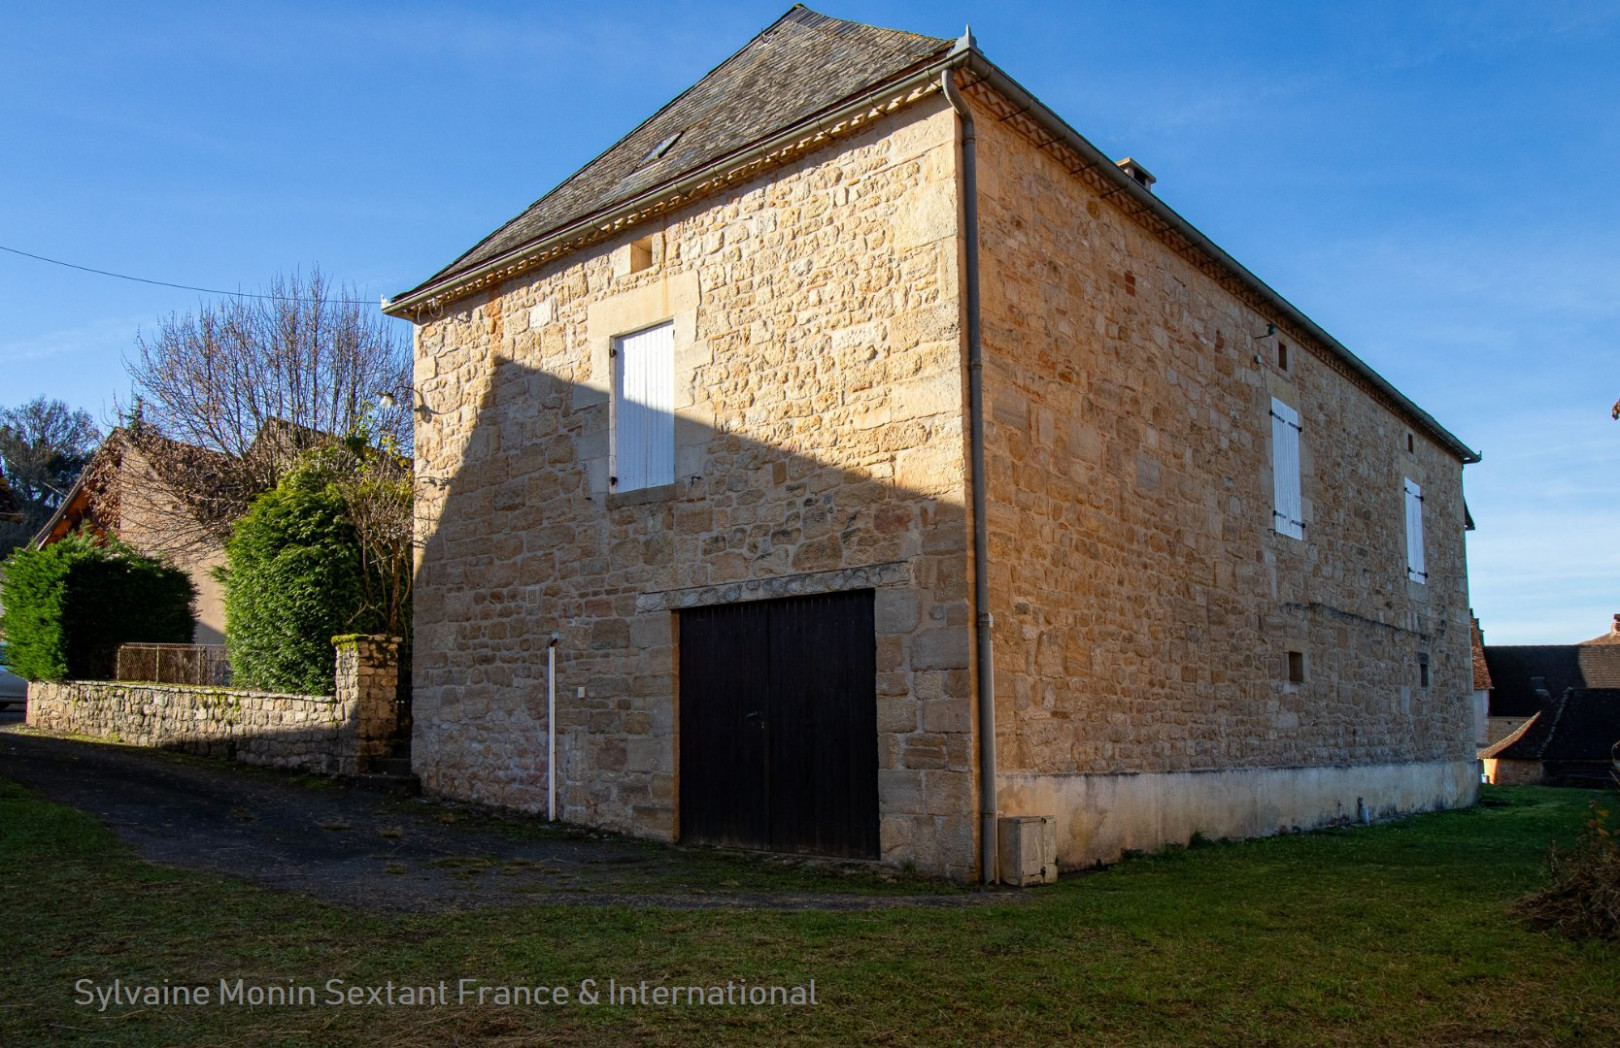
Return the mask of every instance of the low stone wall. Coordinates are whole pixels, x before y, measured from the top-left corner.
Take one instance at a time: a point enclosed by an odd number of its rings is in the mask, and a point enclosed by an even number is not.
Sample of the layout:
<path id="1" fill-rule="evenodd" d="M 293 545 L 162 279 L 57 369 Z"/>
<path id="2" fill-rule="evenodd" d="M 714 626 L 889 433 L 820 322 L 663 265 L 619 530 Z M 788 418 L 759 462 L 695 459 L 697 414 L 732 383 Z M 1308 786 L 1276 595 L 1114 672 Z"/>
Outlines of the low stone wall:
<path id="1" fill-rule="evenodd" d="M 305 696 L 197 686 L 106 681 L 32 682 L 28 689 L 27 724 L 42 729 L 112 739 L 126 743 L 223 757 L 248 763 L 334 774 L 357 774 L 371 770 L 374 762 L 386 755 L 398 721 L 395 702 L 397 639 L 380 637 L 336 637 L 337 688 L 334 696 Z"/>
<path id="2" fill-rule="evenodd" d="M 343 711 L 345 725 L 351 729 L 344 739 L 343 759 L 347 761 L 350 747 L 359 771 L 370 771 L 375 761 L 387 757 L 399 723 L 398 694 L 398 651 L 401 639 L 381 636 L 347 635 L 332 638 L 336 649 L 336 709 Z M 352 774 L 345 765 L 338 773 Z"/>

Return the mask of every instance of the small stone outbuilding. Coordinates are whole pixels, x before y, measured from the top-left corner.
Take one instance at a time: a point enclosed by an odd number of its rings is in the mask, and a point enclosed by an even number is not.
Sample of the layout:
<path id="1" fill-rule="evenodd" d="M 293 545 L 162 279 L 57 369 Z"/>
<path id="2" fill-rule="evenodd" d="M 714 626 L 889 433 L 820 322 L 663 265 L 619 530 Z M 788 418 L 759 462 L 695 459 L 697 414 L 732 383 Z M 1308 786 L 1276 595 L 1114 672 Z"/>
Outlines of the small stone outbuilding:
<path id="1" fill-rule="evenodd" d="M 543 812 L 554 784 L 560 818 L 649 837 L 871 858 L 961 879 L 994 874 L 1001 817 L 1047 817 L 1030 839 L 1042 863 L 1076 867 L 1202 835 L 1248 836 L 1378 814 L 1470 804 L 1477 789 L 1461 473 L 1470 449 L 1164 203 L 1140 163 L 1111 161 L 986 58 L 975 44 L 859 25 L 797 8 L 545 197 L 385 310 L 415 323 L 418 507 L 413 761 L 427 791 Z M 555 658 L 555 722 L 548 715 L 548 659 Z"/>
<path id="2" fill-rule="evenodd" d="M 206 464 L 223 455 L 144 432 L 138 440 L 125 427 L 117 427 L 107 436 L 51 518 L 31 541 L 34 549 L 51 545 L 84 527 L 99 535 L 111 535 L 140 553 L 166 558 L 190 578 L 195 588 L 193 644 L 223 645 L 226 631 L 224 588 L 214 571 L 225 564 L 224 542 L 199 526 L 183 498 L 165 481 L 150 452 L 155 448 L 166 458 L 182 456 Z"/>
<path id="3" fill-rule="evenodd" d="M 1481 752 L 1485 781 L 1501 785 L 1535 784 L 1603 788 L 1613 787 L 1620 779 L 1620 688 L 1570 688 L 1561 693 L 1510 735 Z"/>

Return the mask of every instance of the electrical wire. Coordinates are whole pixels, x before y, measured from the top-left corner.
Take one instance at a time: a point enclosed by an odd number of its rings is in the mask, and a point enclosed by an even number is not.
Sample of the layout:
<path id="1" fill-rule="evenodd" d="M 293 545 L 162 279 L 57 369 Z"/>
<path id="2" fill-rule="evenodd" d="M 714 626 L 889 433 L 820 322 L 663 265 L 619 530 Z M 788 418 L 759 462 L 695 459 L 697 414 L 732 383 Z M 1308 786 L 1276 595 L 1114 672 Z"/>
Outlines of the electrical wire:
<path id="1" fill-rule="evenodd" d="M 342 298 L 327 298 L 319 299 L 219 290 L 140 277 L 84 266 L 32 253 L 0 244 L 0 251 L 84 272 L 151 285 L 247 299 L 295 302 L 310 304 L 335 304 L 365 306 L 376 304 L 367 301 Z"/>

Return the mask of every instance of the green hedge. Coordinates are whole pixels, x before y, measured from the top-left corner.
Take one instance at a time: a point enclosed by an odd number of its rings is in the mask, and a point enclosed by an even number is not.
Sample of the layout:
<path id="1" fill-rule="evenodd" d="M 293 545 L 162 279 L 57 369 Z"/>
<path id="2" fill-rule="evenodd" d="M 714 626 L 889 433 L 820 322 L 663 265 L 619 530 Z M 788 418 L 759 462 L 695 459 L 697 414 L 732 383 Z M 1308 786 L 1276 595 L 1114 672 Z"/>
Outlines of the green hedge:
<path id="1" fill-rule="evenodd" d="M 239 687 L 307 694 L 331 694 L 334 680 L 334 634 L 377 631 L 382 623 L 366 609 L 364 572 L 359 541 L 343 496 L 326 473 L 311 467 L 288 473 L 278 487 L 258 497 L 247 517 L 238 523 L 227 547 L 227 568 L 220 574 L 226 588 L 227 639 L 234 682 Z"/>
<path id="2" fill-rule="evenodd" d="M 196 592 L 186 573 L 115 542 L 79 533 L 39 550 L 18 548 L 5 560 L 0 596 L 5 611 L 0 620 L 12 671 L 30 680 L 110 679 L 115 676 L 117 647 L 127 642 L 190 643 L 195 624 L 191 606 Z"/>

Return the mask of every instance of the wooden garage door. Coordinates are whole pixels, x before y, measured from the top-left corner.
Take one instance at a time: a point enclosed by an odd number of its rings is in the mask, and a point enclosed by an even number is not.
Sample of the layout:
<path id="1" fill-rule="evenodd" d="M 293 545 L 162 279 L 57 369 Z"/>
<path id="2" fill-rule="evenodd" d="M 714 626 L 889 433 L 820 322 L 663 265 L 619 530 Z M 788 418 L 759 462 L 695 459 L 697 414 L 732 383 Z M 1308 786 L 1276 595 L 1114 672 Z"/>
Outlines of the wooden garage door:
<path id="1" fill-rule="evenodd" d="M 682 840 L 778 851 L 875 858 L 879 853 L 873 591 L 860 591 L 690 609 L 680 612 L 680 819 Z"/>

